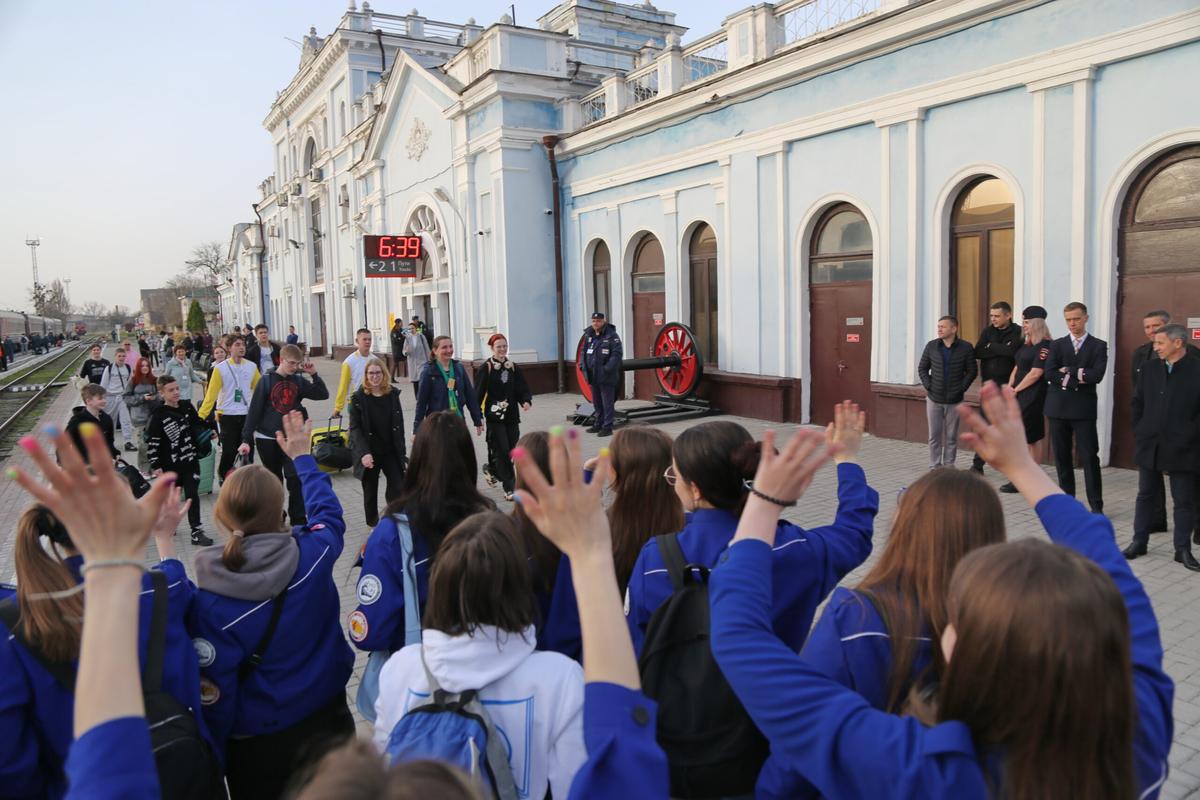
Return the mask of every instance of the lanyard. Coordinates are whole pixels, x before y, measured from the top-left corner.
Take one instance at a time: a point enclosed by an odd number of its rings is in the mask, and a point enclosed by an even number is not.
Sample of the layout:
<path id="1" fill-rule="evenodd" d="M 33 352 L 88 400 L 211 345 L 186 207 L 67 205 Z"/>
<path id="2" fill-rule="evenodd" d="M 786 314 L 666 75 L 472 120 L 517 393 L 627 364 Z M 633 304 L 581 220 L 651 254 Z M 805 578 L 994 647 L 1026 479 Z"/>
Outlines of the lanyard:
<path id="1" fill-rule="evenodd" d="M 449 406 L 450 410 L 457 414 L 461 415 L 458 402 L 456 387 L 456 381 L 453 376 L 455 371 L 455 364 L 451 360 L 451 366 L 449 370 L 442 368 L 441 364 L 435 360 L 442 377 L 446 381 Z"/>

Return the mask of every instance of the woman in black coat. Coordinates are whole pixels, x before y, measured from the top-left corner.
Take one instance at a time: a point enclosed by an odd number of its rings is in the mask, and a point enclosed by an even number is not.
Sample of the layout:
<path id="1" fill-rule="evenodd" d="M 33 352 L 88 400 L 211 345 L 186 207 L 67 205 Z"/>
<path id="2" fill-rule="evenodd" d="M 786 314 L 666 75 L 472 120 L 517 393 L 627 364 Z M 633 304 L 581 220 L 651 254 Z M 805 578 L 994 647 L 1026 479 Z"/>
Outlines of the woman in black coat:
<path id="1" fill-rule="evenodd" d="M 478 378 L 481 406 L 486 423 L 490 480 L 498 480 L 502 483 L 506 500 L 512 500 L 515 483 L 515 475 L 510 453 L 520 437 L 520 409 L 528 410 L 531 406 L 531 394 L 523 375 L 516 364 L 508 359 L 508 341 L 502 333 L 495 333 L 487 340 L 493 354 L 483 365 Z"/>
<path id="2" fill-rule="evenodd" d="M 353 395 L 349 404 L 350 444 L 354 457 L 354 476 L 362 481 L 365 515 L 368 526 L 374 528 L 379 522 L 378 501 L 378 484 L 381 471 L 387 478 L 385 500 L 390 503 L 399 494 L 406 467 L 406 446 L 404 422 L 399 391 L 391 385 L 391 377 L 385 364 L 379 358 L 371 358 L 365 366 L 362 385 Z"/>

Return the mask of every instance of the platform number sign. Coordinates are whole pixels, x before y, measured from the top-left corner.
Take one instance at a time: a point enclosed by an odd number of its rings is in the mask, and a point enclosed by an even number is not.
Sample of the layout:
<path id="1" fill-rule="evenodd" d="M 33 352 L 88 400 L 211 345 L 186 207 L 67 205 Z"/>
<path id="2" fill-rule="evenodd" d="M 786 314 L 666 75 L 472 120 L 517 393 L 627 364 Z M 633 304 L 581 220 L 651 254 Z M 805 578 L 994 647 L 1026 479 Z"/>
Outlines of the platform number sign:
<path id="1" fill-rule="evenodd" d="M 420 236 L 366 235 L 363 239 L 366 278 L 416 277 L 418 264 L 421 257 L 422 242 Z"/>

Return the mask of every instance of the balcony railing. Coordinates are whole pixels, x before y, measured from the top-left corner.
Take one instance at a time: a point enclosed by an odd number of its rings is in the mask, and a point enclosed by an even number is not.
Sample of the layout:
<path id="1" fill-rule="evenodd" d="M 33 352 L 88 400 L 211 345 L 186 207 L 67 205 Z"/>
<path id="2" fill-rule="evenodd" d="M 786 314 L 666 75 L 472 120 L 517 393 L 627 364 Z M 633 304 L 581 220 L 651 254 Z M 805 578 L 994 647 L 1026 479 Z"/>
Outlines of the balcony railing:
<path id="1" fill-rule="evenodd" d="M 606 114 L 607 107 L 606 96 L 605 92 L 602 90 L 582 99 L 580 103 L 584 126 L 588 125 L 604 118 Z"/>
<path id="2" fill-rule="evenodd" d="M 628 75 L 625 82 L 628 95 L 628 104 L 632 106 L 651 100 L 657 97 L 659 91 L 658 74 L 658 67 L 656 63 L 652 63 Z"/>
<path id="3" fill-rule="evenodd" d="M 728 38 L 726 33 L 722 30 L 686 48 L 683 53 L 684 83 L 689 83 L 705 79 L 728 68 Z"/>
<path id="4" fill-rule="evenodd" d="M 806 0 L 796 5 L 782 4 L 776 13 L 776 21 L 780 29 L 780 46 L 786 46 L 826 31 L 880 9 L 880 0 Z"/>

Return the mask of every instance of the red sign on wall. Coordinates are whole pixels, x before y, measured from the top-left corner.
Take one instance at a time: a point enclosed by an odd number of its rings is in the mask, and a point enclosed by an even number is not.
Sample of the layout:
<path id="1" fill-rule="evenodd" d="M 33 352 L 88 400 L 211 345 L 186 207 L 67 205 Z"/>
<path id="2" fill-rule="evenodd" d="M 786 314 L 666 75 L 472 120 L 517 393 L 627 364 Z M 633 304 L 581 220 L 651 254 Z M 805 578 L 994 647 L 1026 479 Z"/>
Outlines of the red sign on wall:
<path id="1" fill-rule="evenodd" d="M 1192 336 L 1190 337 L 1195 340 L 1200 340 L 1200 328 L 1194 329 L 1191 331 Z"/>
<path id="2" fill-rule="evenodd" d="M 846 342 L 851 343 L 859 343 L 861 340 L 861 335 L 857 333 L 846 333 Z"/>

